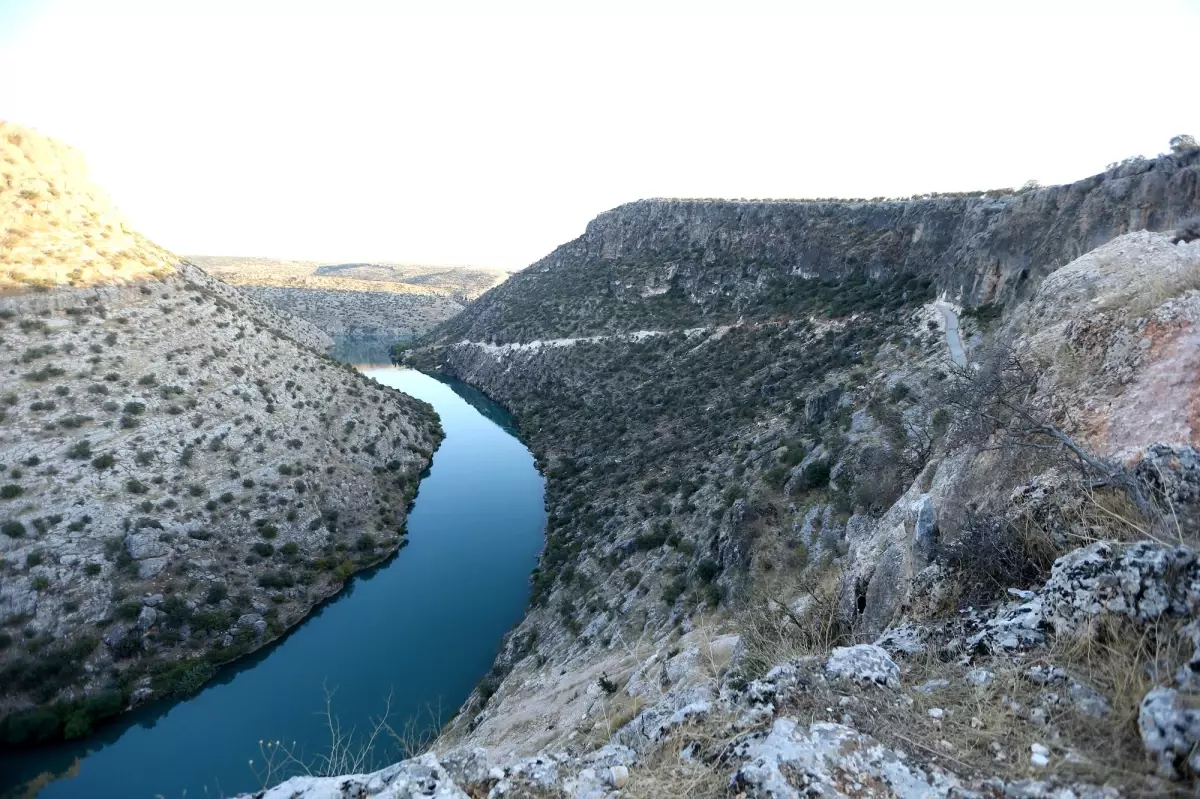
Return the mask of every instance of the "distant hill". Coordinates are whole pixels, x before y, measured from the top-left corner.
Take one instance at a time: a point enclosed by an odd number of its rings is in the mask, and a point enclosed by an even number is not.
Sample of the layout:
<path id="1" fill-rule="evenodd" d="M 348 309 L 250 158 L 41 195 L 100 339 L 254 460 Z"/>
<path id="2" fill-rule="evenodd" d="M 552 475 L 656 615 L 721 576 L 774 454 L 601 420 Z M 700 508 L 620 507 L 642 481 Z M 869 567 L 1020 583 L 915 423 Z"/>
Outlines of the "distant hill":
<path id="1" fill-rule="evenodd" d="M 489 289 L 504 282 L 510 274 L 502 270 L 463 266 L 434 266 L 388 263 L 322 264 L 318 262 L 247 257 L 193 256 L 192 261 L 284 314 L 306 320 L 334 338 L 334 356 L 351 361 L 384 361 L 391 343 L 410 340 L 458 314 L 469 303 Z"/>

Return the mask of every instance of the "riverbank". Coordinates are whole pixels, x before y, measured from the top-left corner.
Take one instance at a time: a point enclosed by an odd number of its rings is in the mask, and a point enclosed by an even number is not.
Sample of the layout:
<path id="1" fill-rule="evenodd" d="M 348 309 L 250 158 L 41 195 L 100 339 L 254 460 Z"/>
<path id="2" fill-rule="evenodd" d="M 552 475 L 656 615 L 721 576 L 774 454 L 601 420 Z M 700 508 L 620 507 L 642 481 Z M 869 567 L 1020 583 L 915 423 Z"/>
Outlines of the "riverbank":
<path id="1" fill-rule="evenodd" d="M 439 727 L 487 673 L 503 634 L 523 615 L 544 527 L 543 482 L 526 447 L 493 418 L 507 418 L 497 406 L 484 415 L 476 407 L 482 398 L 463 399 L 448 385 L 407 369 L 365 369 L 367 376 L 432 403 L 442 419 L 445 438 L 422 482 L 408 520 L 408 545 L 400 555 L 351 580 L 347 588 L 273 646 L 222 673 L 200 693 L 186 701 L 140 709 L 90 740 L 33 750 L 0 760 L 7 795 L 70 799 L 110 795 L 113 789 L 128 797 L 231 795 L 289 776 L 287 770 L 265 775 L 259 741 L 287 741 L 302 760 L 312 761 L 328 750 L 329 732 L 323 715 L 326 689 L 333 691 L 332 710 L 344 729 L 360 737 L 384 711 L 391 696 L 391 727 L 420 734 Z M 382 765 L 404 755 L 398 742 L 383 734 L 372 749 L 371 764 Z"/>

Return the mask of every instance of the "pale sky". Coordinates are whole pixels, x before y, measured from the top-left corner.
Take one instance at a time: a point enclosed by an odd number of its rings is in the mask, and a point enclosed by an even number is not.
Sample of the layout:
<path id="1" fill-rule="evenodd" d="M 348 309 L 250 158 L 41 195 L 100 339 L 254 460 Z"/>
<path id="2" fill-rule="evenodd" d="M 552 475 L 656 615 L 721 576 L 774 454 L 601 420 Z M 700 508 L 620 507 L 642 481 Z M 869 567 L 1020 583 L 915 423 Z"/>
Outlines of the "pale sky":
<path id="1" fill-rule="evenodd" d="M 84 152 L 96 177 L 141 231 L 175 252 L 337 260 L 368 259 L 522 267 L 582 232 L 588 220 L 614 205 L 644 197 L 786 197 L 895 195 L 1070 181 L 1101 171 L 1110 160 L 1162 152 L 1175 133 L 1200 134 L 1195 55 L 1200 36 L 1200 0 L 873 2 L 630 1 L 300 2 L 0 0 L 0 116 L 68 142 Z"/>

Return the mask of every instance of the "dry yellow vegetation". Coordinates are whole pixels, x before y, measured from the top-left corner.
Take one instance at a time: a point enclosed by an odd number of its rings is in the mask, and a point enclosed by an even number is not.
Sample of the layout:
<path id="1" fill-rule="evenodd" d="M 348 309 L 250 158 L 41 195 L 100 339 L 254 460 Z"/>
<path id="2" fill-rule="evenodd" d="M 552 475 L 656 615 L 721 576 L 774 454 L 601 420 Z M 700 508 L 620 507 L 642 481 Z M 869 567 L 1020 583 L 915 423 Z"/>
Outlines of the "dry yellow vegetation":
<path id="1" fill-rule="evenodd" d="M 134 231 L 114 208 L 107 196 L 88 179 L 81 155 L 66 145 L 9 122 L 0 121 L 0 292 L 16 292 L 60 286 L 84 287 L 101 283 L 124 283 L 150 276 L 161 277 L 171 272 L 178 258 Z"/>

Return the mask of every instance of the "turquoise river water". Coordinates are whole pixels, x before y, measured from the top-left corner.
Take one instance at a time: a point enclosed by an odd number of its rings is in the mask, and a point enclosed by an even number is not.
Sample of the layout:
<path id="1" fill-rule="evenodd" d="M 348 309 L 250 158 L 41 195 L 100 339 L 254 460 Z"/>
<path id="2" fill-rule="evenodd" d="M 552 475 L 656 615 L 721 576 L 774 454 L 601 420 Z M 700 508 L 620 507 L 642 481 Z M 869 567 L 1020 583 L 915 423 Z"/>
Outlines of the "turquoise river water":
<path id="1" fill-rule="evenodd" d="M 260 741 L 282 740 L 307 759 L 328 751 L 329 736 L 324 710 L 326 688 L 333 691 L 332 708 L 343 730 L 366 731 L 382 713 L 391 695 L 391 725 L 401 731 L 409 722 L 427 731 L 449 717 L 489 669 L 503 634 L 521 618 L 529 595 L 529 577 L 544 538 L 544 484 L 529 451 L 515 436 L 505 411 L 468 386 L 444 383 L 415 371 L 384 367 L 363 369 L 368 376 L 433 404 L 447 434 L 420 486 L 408 523 L 409 543 L 392 560 L 356 577 L 346 589 L 270 648 L 226 669 L 193 698 L 143 707 L 84 741 L 0 756 L 0 795 L 54 799 L 173 799 L 229 796 L 262 788 Z M 377 768 L 400 757 L 400 746 L 386 734 L 375 745 L 371 759 Z"/>

